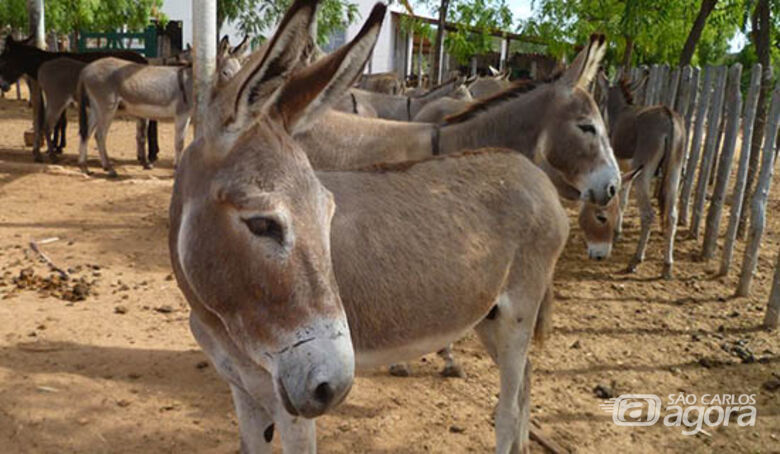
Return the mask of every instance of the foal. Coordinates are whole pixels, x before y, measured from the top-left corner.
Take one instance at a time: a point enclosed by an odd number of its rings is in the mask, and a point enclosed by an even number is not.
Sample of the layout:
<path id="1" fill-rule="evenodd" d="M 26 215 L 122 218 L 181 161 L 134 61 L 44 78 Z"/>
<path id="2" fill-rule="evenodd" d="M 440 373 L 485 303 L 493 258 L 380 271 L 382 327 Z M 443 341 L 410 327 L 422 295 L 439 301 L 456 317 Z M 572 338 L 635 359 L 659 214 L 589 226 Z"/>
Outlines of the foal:
<path id="1" fill-rule="evenodd" d="M 665 242 L 664 261 L 662 275 L 666 280 L 672 277 L 674 242 L 677 224 L 677 194 L 684 156 L 686 135 L 684 121 L 678 113 L 662 105 L 643 107 L 633 105 L 633 97 L 626 81 L 622 80 L 615 86 L 610 86 L 604 75 L 600 73 L 598 79 L 602 92 L 606 94 L 605 107 L 610 127 L 612 147 L 622 167 L 638 171 L 637 194 L 641 219 L 641 232 L 637 249 L 627 268 L 627 272 L 633 272 L 644 259 L 654 215 L 651 199 L 651 182 L 659 173 L 661 177 L 656 195 L 658 199 Z M 601 260 L 610 256 L 613 238 L 622 232 L 622 219 L 628 200 L 631 184 L 630 180 L 621 188 L 619 205 L 615 202 L 606 207 L 583 206 L 580 215 L 580 223 L 584 229 L 590 257 Z"/>

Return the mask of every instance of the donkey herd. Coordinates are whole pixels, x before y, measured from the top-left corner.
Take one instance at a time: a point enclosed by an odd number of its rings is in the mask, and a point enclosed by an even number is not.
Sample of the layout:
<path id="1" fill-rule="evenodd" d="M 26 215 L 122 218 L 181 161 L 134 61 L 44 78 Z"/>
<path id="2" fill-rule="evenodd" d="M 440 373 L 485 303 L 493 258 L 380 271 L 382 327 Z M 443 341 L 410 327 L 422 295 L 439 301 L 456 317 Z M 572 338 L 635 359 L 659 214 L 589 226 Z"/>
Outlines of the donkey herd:
<path id="1" fill-rule="evenodd" d="M 38 147 L 45 137 L 51 160 L 63 151 L 64 129 L 53 139 L 52 132 L 69 103 L 79 103 L 80 166 L 87 173 L 87 141 L 95 133 L 103 169 L 115 176 L 106 148 L 107 130 L 118 108 L 137 118 L 138 161 L 149 168 L 157 141 L 150 140 L 150 157 L 145 151 L 149 121 L 174 120 L 176 178 L 170 208 L 169 248 L 175 277 L 191 307 L 190 330 L 232 391 L 243 452 L 270 452 L 275 431 L 279 431 L 284 453 L 316 452 L 315 419 L 346 399 L 356 370 L 401 363 L 438 350 L 447 360 L 447 374 L 459 372 L 447 347 L 473 328 L 499 369 L 500 393 L 495 417 L 496 453 L 516 453 L 529 449 L 530 364 L 527 357 L 532 339 L 543 341 L 551 318 L 554 268 L 569 235 L 569 221 L 560 199 L 576 201 L 590 259 L 606 259 L 619 232 L 632 180 L 636 180 L 642 232 L 630 270 L 643 261 L 654 214 L 650 199 L 653 178 L 660 178 L 657 192 L 665 238 L 664 277 L 671 278 L 677 213 L 676 202 L 687 134 L 680 116 L 664 106 L 639 108 L 632 104 L 632 87 L 620 80 L 613 87 L 599 68 L 607 45 L 603 36 L 594 35 L 567 68 L 548 80 L 508 82 L 501 76 L 467 80 L 457 77 L 424 93 L 407 93 L 388 80 L 360 79 L 377 38 L 387 7 L 377 4 L 354 40 L 327 56 L 315 46 L 317 0 L 294 0 L 271 40 L 247 56 L 246 41 L 234 49 L 225 39 L 220 43 L 217 76 L 206 98 L 209 112 L 192 143 L 182 152 L 193 103 L 191 62 L 160 67 L 131 52 L 75 54 L 46 52 L 7 37 L 0 59 L 0 85 L 5 91 L 21 74 L 40 82 L 45 107 L 36 122 L 35 160 L 43 160 Z"/>

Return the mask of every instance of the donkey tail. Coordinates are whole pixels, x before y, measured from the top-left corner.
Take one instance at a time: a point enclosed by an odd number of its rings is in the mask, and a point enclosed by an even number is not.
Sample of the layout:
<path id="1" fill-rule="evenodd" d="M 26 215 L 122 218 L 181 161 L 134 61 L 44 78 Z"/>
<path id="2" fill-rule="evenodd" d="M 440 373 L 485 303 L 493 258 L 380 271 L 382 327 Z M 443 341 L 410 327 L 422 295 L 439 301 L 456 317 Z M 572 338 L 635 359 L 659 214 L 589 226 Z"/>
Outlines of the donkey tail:
<path id="1" fill-rule="evenodd" d="M 81 81 L 79 81 L 77 88 L 77 99 L 79 103 L 79 133 L 82 140 L 87 140 L 88 132 L 89 128 L 87 110 L 89 103 L 89 99 Z"/>
<path id="2" fill-rule="evenodd" d="M 534 330 L 533 339 L 540 347 L 543 346 L 545 341 L 548 336 L 551 329 L 552 312 L 554 297 L 552 280 L 547 288 L 543 297 L 538 311 Z"/>
<path id="3" fill-rule="evenodd" d="M 667 107 L 663 108 L 669 123 L 669 131 L 664 141 L 664 150 L 662 160 L 662 178 L 660 182 L 656 193 L 663 224 L 661 225 L 666 225 L 667 220 L 666 202 L 668 182 L 671 177 L 671 171 L 674 164 L 673 148 L 675 140 L 675 128 L 674 113 Z"/>

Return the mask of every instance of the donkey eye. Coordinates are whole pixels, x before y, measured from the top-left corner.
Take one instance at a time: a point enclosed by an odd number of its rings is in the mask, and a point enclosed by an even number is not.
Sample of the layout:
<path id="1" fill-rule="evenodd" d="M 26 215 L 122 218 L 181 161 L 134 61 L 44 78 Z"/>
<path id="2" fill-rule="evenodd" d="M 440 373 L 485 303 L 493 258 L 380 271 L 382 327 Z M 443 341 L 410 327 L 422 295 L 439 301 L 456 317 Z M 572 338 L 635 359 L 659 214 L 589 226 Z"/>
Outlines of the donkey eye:
<path id="1" fill-rule="evenodd" d="M 279 243 L 283 243 L 283 231 L 281 226 L 279 223 L 272 219 L 260 216 L 256 216 L 243 220 L 247 227 L 255 236 L 262 237 L 267 237 L 273 239 Z"/>
<path id="2" fill-rule="evenodd" d="M 605 224 L 608 220 L 605 214 L 600 213 L 595 216 L 597 220 L 598 221 L 602 224 Z"/>
<path id="3" fill-rule="evenodd" d="M 577 126 L 582 132 L 587 133 L 596 134 L 596 130 L 594 126 L 590 124 L 581 124 Z"/>

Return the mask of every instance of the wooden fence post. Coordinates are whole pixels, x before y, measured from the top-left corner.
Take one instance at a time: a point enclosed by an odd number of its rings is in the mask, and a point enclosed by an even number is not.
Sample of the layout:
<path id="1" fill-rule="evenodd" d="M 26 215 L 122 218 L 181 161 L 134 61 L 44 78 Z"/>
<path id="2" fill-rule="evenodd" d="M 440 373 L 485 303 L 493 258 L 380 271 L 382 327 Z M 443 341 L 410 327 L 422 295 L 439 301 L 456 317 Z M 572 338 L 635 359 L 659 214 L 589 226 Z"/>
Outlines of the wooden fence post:
<path id="1" fill-rule="evenodd" d="M 693 138 L 691 143 L 688 160 L 686 164 L 685 177 L 681 194 L 680 206 L 679 225 L 686 225 L 688 221 L 690 197 L 693 188 L 694 178 L 701 150 L 702 138 L 711 96 L 713 75 L 715 70 L 714 67 L 707 66 L 704 70 L 703 82 L 697 108 Z"/>
<path id="2" fill-rule="evenodd" d="M 716 82 L 714 86 L 713 101 L 709 114 L 708 123 L 707 134 L 704 151 L 702 155 L 694 200 L 690 232 L 693 238 L 698 238 L 700 223 L 703 209 L 706 197 L 708 180 L 717 141 L 717 136 L 722 110 L 727 70 L 726 66 L 720 66 L 716 68 Z"/>
<path id="3" fill-rule="evenodd" d="M 778 123 L 780 119 L 780 87 L 775 87 L 772 97 L 771 105 L 766 124 L 762 154 L 761 166 L 756 189 L 751 199 L 751 221 L 748 240 L 743 261 L 739 284 L 737 289 L 736 296 L 748 296 L 754 272 L 757 264 L 759 247 L 765 226 L 766 218 L 766 205 L 772 178 L 774 163 L 774 149 Z"/>
<path id="4" fill-rule="evenodd" d="M 712 195 L 706 221 L 704 239 L 701 256 L 702 260 L 709 260 L 714 254 L 717 242 L 725 194 L 727 190 L 735 147 L 741 119 L 742 107 L 742 101 L 740 89 L 740 83 L 742 71 L 742 65 L 737 63 L 729 71 L 727 114 L 726 121 L 727 125 L 724 145 L 720 155 L 717 179 Z"/>
<path id="5" fill-rule="evenodd" d="M 690 98 L 685 115 L 685 125 L 689 140 L 688 142 L 690 145 L 691 127 L 696 109 L 698 105 L 699 97 L 700 68 L 694 67 L 692 70 L 692 74 L 690 84 Z"/>
<path id="6" fill-rule="evenodd" d="M 752 142 L 744 139 L 752 137 L 762 73 L 761 63 L 753 65 L 750 83 L 744 108 L 742 136 L 743 137 L 738 169 L 734 189 L 731 197 L 732 201 L 731 210 L 724 245 L 719 274 L 724 276 L 728 274 L 733 254 L 734 245 L 737 235 L 737 229 L 741 215 L 749 160 Z"/>
<path id="7" fill-rule="evenodd" d="M 671 109 L 675 111 L 678 89 L 679 91 L 681 70 L 679 67 L 675 67 L 670 73 L 669 82 L 667 87 L 667 91 L 666 95 L 664 99 L 664 104 Z"/>
<path id="8" fill-rule="evenodd" d="M 649 77 L 650 76 L 648 68 L 646 65 L 643 65 L 638 68 L 637 79 L 635 80 L 640 80 L 647 75 L 648 79 L 640 86 L 638 88 L 635 98 L 635 104 L 639 106 L 647 104 L 645 102 L 649 88 L 648 87 L 650 82 Z"/>
<path id="9" fill-rule="evenodd" d="M 648 81 L 647 86 L 647 90 L 645 94 L 645 98 L 644 102 L 646 106 L 653 105 L 656 97 L 656 93 L 660 70 L 660 66 L 656 64 L 651 67 Z"/>

